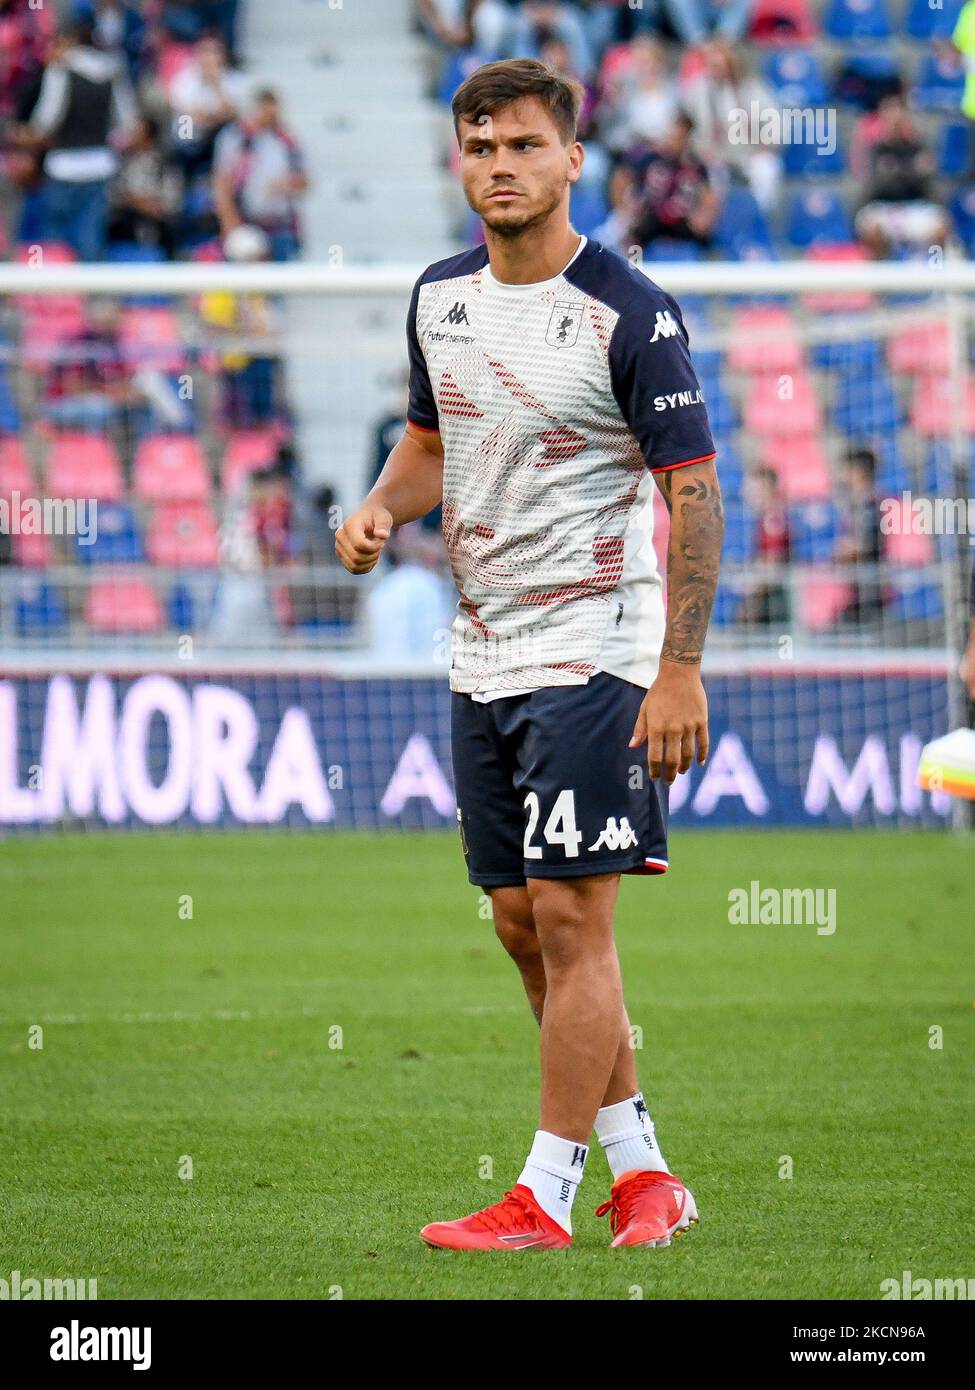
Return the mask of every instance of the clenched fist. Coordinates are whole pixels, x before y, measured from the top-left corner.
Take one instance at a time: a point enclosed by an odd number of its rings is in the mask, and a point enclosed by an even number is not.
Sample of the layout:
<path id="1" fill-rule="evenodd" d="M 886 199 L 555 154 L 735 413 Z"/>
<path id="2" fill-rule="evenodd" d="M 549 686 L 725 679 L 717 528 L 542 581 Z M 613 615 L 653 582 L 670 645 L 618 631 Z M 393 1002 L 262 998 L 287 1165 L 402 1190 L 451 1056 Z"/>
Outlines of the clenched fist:
<path id="1" fill-rule="evenodd" d="M 385 542 L 391 534 L 393 526 L 392 514 L 383 506 L 366 503 L 347 518 L 336 533 L 336 552 L 343 566 L 353 574 L 365 574 L 374 569 L 379 560 Z"/>

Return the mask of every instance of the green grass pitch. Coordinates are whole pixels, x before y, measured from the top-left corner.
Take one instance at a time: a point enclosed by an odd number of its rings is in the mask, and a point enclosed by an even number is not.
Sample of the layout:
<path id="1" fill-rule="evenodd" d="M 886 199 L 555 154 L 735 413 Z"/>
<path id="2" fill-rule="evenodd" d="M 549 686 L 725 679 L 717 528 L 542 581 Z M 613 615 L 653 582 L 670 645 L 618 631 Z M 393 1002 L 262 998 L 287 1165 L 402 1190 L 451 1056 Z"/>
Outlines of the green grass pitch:
<path id="1" fill-rule="evenodd" d="M 150 834 L 8 840 L 0 846 L 0 1115 L 4 1149 L 0 1276 L 98 1278 L 98 1298 L 286 1297 L 372 1299 L 878 1298 L 883 1278 L 975 1277 L 971 1167 L 975 889 L 971 843 L 936 833 L 677 833 L 670 876 L 623 883 L 618 933 L 631 1019 L 642 1028 L 641 1077 L 666 1158 L 697 1195 L 702 1224 L 667 1250 L 613 1252 L 592 1208 L 608 1194 L 606 1162 L 595 1145 L 575 1210 L 575 1247 L 561 1252 L 467 1256 L 428 1250 L 416 1237 L 424 1221 L 461 1216 L 496 1199 L 515 1181 L 536 1125 L 537 1035 L 515 972 L 482 916 L 453 835 Z M 829 938 L 809 926 L 730 926 L 727 892 L 755 878 L 763 885 L 836 888 L 837 932 Z M 192 920 L 179 916 L 182 895 L 192 896 Z M 43 1048 L 28 1043 L 34 1024 L 43 1026 Z M 930 1047 L 931 1028 L 943 1029 L 943 1047 Z"/>

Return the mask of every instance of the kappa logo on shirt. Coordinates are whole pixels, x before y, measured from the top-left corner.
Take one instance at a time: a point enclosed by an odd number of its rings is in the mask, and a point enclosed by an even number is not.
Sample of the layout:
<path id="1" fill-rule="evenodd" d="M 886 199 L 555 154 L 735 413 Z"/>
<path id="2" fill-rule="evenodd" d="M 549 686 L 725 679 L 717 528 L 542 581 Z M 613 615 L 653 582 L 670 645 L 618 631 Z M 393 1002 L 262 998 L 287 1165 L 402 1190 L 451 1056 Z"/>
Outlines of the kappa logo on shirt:
<path id="1" fill-rule="evenodd" d="M 457 301 L 449 311 L 440 321 L 442 323 L 448 322 L 452 325 L 457 326 L 470 323 L 466 309 L 466 303 Z"/>
<path id="2" fill-rule="evenodd" d="M 655 319 L 655 329 L 650 341 L 652 343 L 679 335 L 679 329 L 670 311 L 657 311 Z"/>
<path id="3" fill-rule="evenodd" d="M 557 300 L 552 310 L 545 338 L 547 344 L 557 347 L 572 347 L 577 341 L 583 314 L 583 304 Z"/>
<path id="4" fill-rule="evenodd" d="M 614 850 L 626 849 L 638 844 L 638 838 L 630 825 L 627 817 L 622 817 L 618 824 L 615 817 L 610 817 L 595 843 L 589 846 L 588 850 L 592 852 L 604 847 Z"/>

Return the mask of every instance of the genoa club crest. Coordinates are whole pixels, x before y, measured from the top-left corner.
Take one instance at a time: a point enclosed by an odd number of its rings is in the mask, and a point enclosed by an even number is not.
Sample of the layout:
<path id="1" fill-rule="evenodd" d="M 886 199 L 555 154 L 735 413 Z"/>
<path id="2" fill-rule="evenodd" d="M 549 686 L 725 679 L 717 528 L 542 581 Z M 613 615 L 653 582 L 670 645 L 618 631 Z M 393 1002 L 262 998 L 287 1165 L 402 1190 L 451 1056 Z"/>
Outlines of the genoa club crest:
<path id="1" fill-rule="evenodd" d="M 583 313 L 583 303 L 560 301 L 554 305 L 546 334 L 546 341 L 549 345 L 557 347 L 572 347 L 577 341 Z"/>

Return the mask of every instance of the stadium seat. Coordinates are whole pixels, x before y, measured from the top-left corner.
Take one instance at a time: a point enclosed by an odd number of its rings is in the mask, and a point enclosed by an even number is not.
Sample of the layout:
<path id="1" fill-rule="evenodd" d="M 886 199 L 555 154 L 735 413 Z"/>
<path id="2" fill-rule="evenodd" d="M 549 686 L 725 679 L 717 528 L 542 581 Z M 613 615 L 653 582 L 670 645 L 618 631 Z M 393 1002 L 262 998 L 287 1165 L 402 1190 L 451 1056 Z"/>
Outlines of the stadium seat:
<path id="1" fill-rule="evenodd" d="M 121 467 L 114 447 L 109 439 L 95 434 L 71 432 L 58 432 L 53 435 L 47 463 L 46 476 L 47 493 L 62 498 L 93 498 L 101 502 L 113 502 L 121 499 L 125 491 Z"/>
<path id="2" fill-rule="evenodd" d="M 156 435 L 144 439 L 137 445 L 133 474 L 133 494 L 141 500 L 155 502 L 173 500 L 203 500 L 209 498 L 211 491 L 210 475 L 201 445 L 195 438 L 182 435 Z"/>
<path id="3" fill-rule="evenodd" d="M 944 439 L 929 444 L 925 457 L 922 476 L 922 491 L 933 496 L 955 495 L 958 487 L 955 476 L 954 454 L 951 444 Z M 964 490 L 967 495 L 975 494 L 975 441 L 968 441 L 968 462 L 967 481 Z"/>
<path id="4" fill-rule="evenodd" d="M 571 218 L 573 227 L 581 234 L 592 236 L 606 219 L 609 213 L 609 207 L 605 198 L 600 190 L 574 186 L 571 196 Z"/>
<path id="5" fill-rule="evenodd" d="M 914 524 L 910 504 L 906 505 L 900 497 L 887 498 L 886 516 L 894 520 L 893 528 L 885 533 L 883 539 L 883 551 L 885 560 L 899 565 L 917 567 L 932 563 L 935 559 L 933 537 L 921 530 Z"/>
<path id="6" fill-rule="evenodd" d="M 762 73 L 765 80 L 774 91 L 781 106 L 799 109 L 821 106 L 827 101 L 828 91 L 826 77 L 818 57 L 811 51 L 789 49 L 767 53 L 762 64 Z"/>
<path id="7" fill-rule="evenodd" d="M 785 173 L 789 176 L 795 178 L 822 177 L 840 175 L 847 171 L 847 163 L 844 148 L 837 131 L 835 149 L 830 150 L 825 145 L 819 145 L 811 141 L 800 141 L 784 144 L 781 151 Z"/>
<path id="8" fill-rule="evenodd" d="M 217 565 L 219 557 L 219 543 L 217 523 L 207 502 L 162 502 L 155 510 L 148 532 L 147 545 L 150 559 L 153 564 L 171 568 L 211 568 Z"/>
<path id="9" fill-rule="evenodd" d="M 190 586 L 180 581 L 173 586 L 166 601 L 166 614 L 169 626 L 179 633 L 188 633 L 193 631 L 196 626 L 196 606 Z"/>
<path id="10" fill-rule="evenodd" d="M 122 313 L 119 330 L 119 346 L 123 360 L 130 367 L 149 367 L 167 373 L 181 373 L 186 365 L 186 356 L 179 324 L 173 311 L 167 307 L 140 307 L 129 307 Z"/>
<path id="11" fill-rule="evenodd" d="M 957 177 L 966 172 L 969 160 L 970 142 L 970 135 L 968 126 L 956 123 L 947 123 L 940 126 L 938 134 L 936 155 L 939 172 L 950 177 Z"/>
<path id="12" fill-rule="evenodd" d="M 695 243 L 664 238 L 660 238 L 649 243 L 644 248 L 644 258 L 651 263 L 663 263 L 696 262 L 704 260 L 705 256 L 704 249 Z"/>
<path id="13" fill-rule="evenodd" d="M 227 497 L 233 495 L 242 479 L 254 471 L 269 467 L 275 460 L 280 440 L 280 433 L 273 429 L 258 429 L 233 432 L 228 439 L 222 466 L 222 490 Z"/>
<path id="14" fill-rule="evenodd" d="M 106 634 L 133 634 L 157 632 L 163 627 L 163 613 L 158 594 L 150 582 L 144 579 L 125 576 L 100 579 L 92 583 L 85 602 L 85 621 L 92 632 Z"/>
<path id="15" fill-rule="evenodd" d="M 76 295 L 31 296 L 40 302 L 40 307 L 24 308 L 23 313 L 18 360 L 25 369 L 32 372 L 46 372 L 58 355 L 58 350 L 82 333 L 86 325 L 85 305 L 82 296 Z"/>
<path id="16" fill-rule="evenodd" d="M 850 50 L 833 80 L 832 99 L 863 111 L 875 111 L 882 98 L 902 91 L 903 80 L 898 62 L 895 57 L 885 50 L 870 49 L 866 51 Z"/>
<path id="17" fill-rule="evenodd" d="M 127 242 L 117 242 L 109 245 L 106 250 L 106 260 L 112 264 L 151 265 L 166 263 L 167 257 L 161 247 Z M 166 307 L 169 302 L 168 296 L 150 293 L 142 295 L 132 293 L 123 296 L 123 302 L 130 305 L 155 306 Z"/>
<path id="18" fill-rule="evenodd" d="M 856 440 L 866 436 L 883 437 L 897 429 L 903 421 L 904 412 L 891 379 L 883 368 L 859 374 L 847 373 L 840 376 L 832 417 L 834 427 L 850 438 Z"/>
<path id="19" fill-rule="evenodd" d="M 933 51 L 925 55 L 921 63 L 912 96 L 915 106 L 925 110 L 944 110 L 954 112 L 958 110 L 964 89 L 964 69 L 959 59 L 941 52 Z"/>
<path id="20" fill-rule="evenodd" d="M 832 492 L 832 485 L 827 461 L 820 441 L 816 436 L 784 437 L 772 436 L 761 441 L 760 463 L 776 472 L 782 492 L 789 503 L 817 501 L 829 498 Z"/>
<path id="21" fill-rule="evenodd" d="M 55 550 L 52 538 L 48 535 L 41 532 L 16 534 L 11 537 L 14 562 L 19 566 L 26 568 L 46 569 L 55 563 Z"/>
<path id="22" fill-rule="evenodd" d="M 886 39 L 891 37 L 891 26 L 885 0 L 829 0 L 824 17 L 823 26 L 825 34 L 840 40 L 854 40 L 866 38 Z"/>
<path id="23" fill-rule="evenodd" d="M 6 364 L 0 364 L 0 433 L 18 433 L 21 427 L 21 418 L 19 408 L 14 397 L 9 373 Z"/>
<path id="24" fill-rule="evenodd" d="M 950 344 L 948 324 L 942 317 L 928 323 L 903 328 L 894 333 L 888 341 L 887 362 L 890 369 L 895 372 L 915 374 L 927 372 L 947 372 L 950 367 Z"/>
<path id="25" fill-rule="evenodd" d="M 802 300 L 804 307 L 815 313 L 853 313 L 872 307 L 873 297 L 868 291 L 854 290 L 837 291 L 817 291 L 804 294 Z M 842 243 L 834 246 L 826 245 L 813 245 L 804 258 L 807 262 L 865 262 L 868 258 L 866 250 L 858 243 Z"/>
<path id="26" fill-rule="evenodd" d="M 795 505 L 790 508 L 790 527 L 792 543 L 792 558 L 803 563 L 819 563 L 831 560 L 834 556 L 840 532 L 839 515 L 836 507 L 831 500 L 823 499 Z"/>
<path id="27" fill-rule="evenodd" d="M 938 0 L 938 4 L 933 4 L 931 0 L 908 0 L 905 26 L 907 34 L 916 39 L 950 38 L 957 23 L 957 19 L 965 0 Z"/>
<path id="28" fill-rule="evenodd" d="M 810 349 L 810 357 L 813 365 L 823 370 L 847 372 L 867 371 L 882 365 L 884 360 L 884 351 L 880 340 L 865 338 L 843 338 L 813 344 Z"/>
<path id="29" fill-rule="evenodd" d="M 839 616 L 853 598 L 853 590 L 849 583 L 834 577 L 831 573 L 824 571 L 820 573 L 810 573 L 803 576 L 799 590 L 799 602 L 800 620 L 803 626 L 812 632 L 822 632 L 834 626 Z"/>
<path id="30" fill-rule="evenodd" d="M 748 37 L 749 41 L 763 45 L 794 44 L 806 42 L 816 37 L 818 30 L 812 7 L 808 0 L 755 0 L 750 23 Z"/>
<path id="31" fill-rule="evenodd" d="M 789 244 L 800 249 L 805 249 L 818 243 L 833 244 L 851 240 L 853 235 L 852 223 L 839 195 L 827 190 L 814 188 L 793 194 L 787 208 L 785 223 L 785 237 Z"/>
<path id="32" fill-rule="evenodd" d="M 34 484 L 32 470 L 22 440 L 15 435 L 2 435 L 0 439 L 0 497 L 9 499 L 13 492 L 18 492 L 23 496 L 32 495 Z"/>
<path id="33" fill-rule="evenodd" d="M 730 332 L 731 343 L 728 354 L 728 366 L 737 373 L 773 372 L 778 373 L 794 372 L 803 368 L 804 354 L 793 319 L 787 309 L 754 305 L 736 310 L 732 318 Z"/>
<path id="34" fill-rule="evenodd" d="M 715 244 L 734 259 L 743 259 L 742 253 L 756 246 L 767 246 L 771 252 L 772 242 L 768 225 L 753 195 L 746 188 L 731 188 L 726 195 L 715 230 Z"/>
<path id="35" fill-rule="evenodd" d="M 99 505 L 97 512 L 97 527 L 94 540 L 89 544 L 75 543 L 75 560 L 83 565 L 102 564 L 125 564 L 142 562 L 144 558 L 142 543 L 137 520 L 131 507 L 123 502 Z"/>
<path id="36" fill-rule="evenodd" d="M 920 576 L 896 576 L 893 582 L 893 593 L 887 612 L 888 619 L 912 622 L 934 622 L 943 618 L 944 608 L 942 591 L 940 585 L 927 582 Z"/>
<path id="37" fill-rule="evenodd" d="M 910 490 L 914 484 L 912 472 L 902 456 L 897 444 L 896 436 L 882 436 L 872 442 L 878 462 L 875 484 L 877 494 L 887 496 Z"/>
<path id="38" fill-rule="evenodd" d="M 57 588 L 47 580 L 24 577 L 18 581 L 15 603 L 15 626 L 18 636 L 25 638 L 33 638 L 54 635 L 61 632 L 67 624 L 67 611 L 63 600 Z"/>
<path id="39" fill-rule="evenodd" d="M 797 437 L 817 435 L 821 425 L 821 412 L 811 379 L 806 372 L 791 373 L 791 395 L 780 395 L 780 383 L 778 377 L 764 375 L 753 378 L 747 393 L 744 414 L 744 424 L 748 433 L 763 436 Z"/>
<path id="40" fill-rule="evenodd" d="M 962 241 L 969 257 L 975 257 L 975 185 L 960 189 L 949 201 L 949 211 L 952 217 L 957 234 Z"/>
<path id="41" fill-rule="evenodd" d="M 957 423 L 969 434 L 975 433 L 975 375 L 968 373 L 963 386 L 962 418 L 959 422 L 952 382 L 943 375 L 924 374 L 917 377 L 911 412 L 911 424 L 916 433 L 925 438 L 949 438 Z"/>
<path id="42" fill-rule="evenodd" d="M 731 439 L 719 435 L 715 431 L 715 442 L 717 454 L 715 464 L 719 476 L 722 492 L 725 497 L 738 498 L 742 496 L 744 484 L 744 468 L 738 451 Z"/>
<path id="43" fill-rule="evenodd" d="M 731 498 L 725 509 L 725 527 L 722 551 L 722 559 L 729 564 L 746 564 L 754 558 L 755 548 L 755 520 L 754 515 L 742 499 Z"/>

